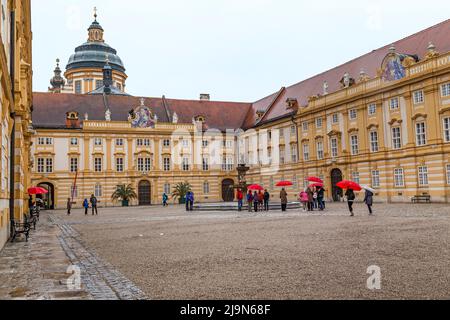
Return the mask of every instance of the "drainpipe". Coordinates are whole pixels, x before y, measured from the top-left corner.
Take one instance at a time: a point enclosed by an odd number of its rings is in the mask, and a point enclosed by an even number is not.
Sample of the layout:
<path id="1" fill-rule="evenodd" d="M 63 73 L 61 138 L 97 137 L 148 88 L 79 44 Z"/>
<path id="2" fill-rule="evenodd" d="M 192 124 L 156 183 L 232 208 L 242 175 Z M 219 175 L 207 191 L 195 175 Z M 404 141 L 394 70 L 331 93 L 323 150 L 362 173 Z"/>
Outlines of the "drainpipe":
<path id="1" fill-rule="evenodd" d="M 10 173 L 10 200 L 9 204 L 10 212 L 10 234 L 13 234 L 12 225 L 15 219 L 15 131 L 16 127 L 15 120 L 15 112 L 11 112 L 10 116 L 13 122 L 10 141 Z M 15 98 L 15 12 L 11 10 L 10 17 L 10 74 L 12 97 L 14 101 Z M 14 107 L 16 102 L 11 101 L 11 105 Z"/>

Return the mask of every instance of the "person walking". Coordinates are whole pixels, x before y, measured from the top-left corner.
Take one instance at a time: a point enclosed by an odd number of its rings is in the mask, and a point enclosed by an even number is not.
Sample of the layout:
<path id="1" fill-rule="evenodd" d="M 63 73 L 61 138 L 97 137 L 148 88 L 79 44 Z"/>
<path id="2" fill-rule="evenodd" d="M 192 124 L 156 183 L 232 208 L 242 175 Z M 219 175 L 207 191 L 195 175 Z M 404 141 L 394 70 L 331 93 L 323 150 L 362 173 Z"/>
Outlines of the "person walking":
<path id="1" fill-rule="evenodd" d="M 306 191 L 308 198 L 308 211 L 314 211 L 313 208 L 313 203 L 314 199 L 313 196 L 313 192 L 311 188 L 312 187 L 308 187 Z"/>
<path id="2" fill-rule="evenodd" d="M 168 206 L 168 197 L 166 193 L 164 192 L 162 197 L 163 203 L 163 207 Z"/>
<path id="3" fill-rule="evenodd" d="M 308 195 L 306 191 L 304 190 L 302 191 L 301 191 L 299 195 L 299 199 L 303 206 L 303 211 L 307 211 L 308 209 Z"/>
<path id="4" fill-rule="evenodd" d="M 264 195 L 262 191 L 260 190 L 258 194 L 258 201 L 259 211 L 264 211 Z"/>
<path id="5" fill-rule="evenodd" d="M 238 188 L 236 197 L 238 201 L 238 210 L 239 212 L 242 211 L 243 203 L 243 198 L 244 196 L 242 191 L 241 190 L 240 188 L 239 190 Z"/>
<path id="6" fill-rule="evenodd" d="M 369 215 L 373 215 L 372 207 L 373 203 L 373 198 L 374 194 L 371 191 L 367 190 L 366 189 L 364 201 L 366 204 L 369 210 Z"/>
<path id="7" fill-rule="evenodd" d="M 269 207 L 270 195 L 268 191 L 266 190 L 268 189 L 266 189 L 263 196 L 264 204 L 264 210 L 268 212 L 269 211 Z"/>
<path id="8" fill-rule="evenodd" d="M 287 209 L 288 200 L 287 197 L 288 196 L 286 191 L 285 188 L 283 188 L 280 193 L 281 205 L 282 210 L 284 213 Z"/>
<path id="9" fill-rule="evenodd" d="M 325 191 L 323 187 L 318 187 L 317 194 L 317 199 L 320 212 L 321 210 L 322 212 L 325 208 L 324 201 L 324 191 Z"/>
<path id="10" fill-rule="evenodd" d="M 95 215 L 98 215 L 98 211 L 97 206 L 98 201 L 96 197 L 92 193 L 90 200 L 91 205 L 92 209 L 92 214 L 93 216 L 95 212 Z"/>
<path id="11" fill-rule="evenodd" d="M 193 211 L 194 197 L 194 195 L 192 191 L 189 191 L 186 195 L 186 211 Z"/>
<path id="12" fill-rule="evenodd" d="M 350 216 L 352 217 L 354 216 L 353 209 L 353 205 L 355 198 L 356 198 L 353 190 L 351 189 L 347 189 L 345 195 L 347 199 L 349 210 L 351 214 Z"/>
<path id="13" fill-rule="evenodd" d="M 313 207 L 314 209 L 318 209 L 319 208 L 318 203 L 318 195 L 317 188 L 313 188 Z"/>
<path id="14" fill-rule="evenodd" d="M 248 208 L 248 212 L 252 212 L 253 204 L 253 195 L 251 190 L 249 190 L 247 194 L 247 200 Z"/>
<path id="15" fill-rule="evenodd" d="M 85 210 L 85 215 L 88 215 L 89 203 L 88 199 L 84 199 L 83 206 Z"/>
<path id="16" fill-rule="evenodd" d="M 253 201 L 254 211 L 257 212 L 258 212 L 259 202 L 259 197 L 257 191 L 255 191 L 253 195 Z"/>
<path id="17" fill-rule="evenodd" d="M 68 198 L 67 203 L 67 215 L 70 215 L 71 214 L 72 202 L 70 198 Z"/>

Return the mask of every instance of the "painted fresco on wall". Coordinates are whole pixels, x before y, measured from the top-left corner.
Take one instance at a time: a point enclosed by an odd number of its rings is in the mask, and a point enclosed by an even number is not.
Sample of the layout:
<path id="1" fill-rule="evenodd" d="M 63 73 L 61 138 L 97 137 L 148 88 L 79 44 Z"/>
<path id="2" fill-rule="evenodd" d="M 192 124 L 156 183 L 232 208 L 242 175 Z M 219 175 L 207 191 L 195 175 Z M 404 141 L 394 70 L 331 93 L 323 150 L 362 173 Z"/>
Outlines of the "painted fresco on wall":
<path id="1" fill-rule="evenodd" d="M 383 62 L 382 69 L 383 72 L 382 77 L 384 81 L 392 81 L 399 80 L 405 77 L 406 73 L 405 72 L 405 68 L 403 67 L 401 59 L 399 55 L 395 54 L 391 54 L 387 56 Z"/>

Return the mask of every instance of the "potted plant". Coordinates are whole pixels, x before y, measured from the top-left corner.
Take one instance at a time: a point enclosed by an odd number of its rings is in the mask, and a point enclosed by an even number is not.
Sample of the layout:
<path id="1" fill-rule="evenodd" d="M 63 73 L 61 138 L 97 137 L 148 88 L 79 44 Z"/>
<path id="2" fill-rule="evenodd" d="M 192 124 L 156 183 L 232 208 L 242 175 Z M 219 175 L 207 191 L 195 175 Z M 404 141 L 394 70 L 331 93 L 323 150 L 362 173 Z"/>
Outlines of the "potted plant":
<path id="1" fill-rule="evenodd" d="M 113 201 L 121 201 L 123 207 L 128 207 L 129 205 L 130 200 L 137 199 L 137 195 L 133 188 L 132 188 L 131 184 L 127 185 L 122 185 L 118 186 L 115 192 L 113 193 L 112 198 Z"/>
<path id="2" fill-rule="evenodd" d="M 187 182 L 181 182 L 176 185 L 172 193 L 172 198 L 177 199 L 178 197 L 179 201 L 179 204 L 185 204 L 186 200 L 186 194 L 191 191 L 192 191 L 192 189 L 191 185 Z"/>

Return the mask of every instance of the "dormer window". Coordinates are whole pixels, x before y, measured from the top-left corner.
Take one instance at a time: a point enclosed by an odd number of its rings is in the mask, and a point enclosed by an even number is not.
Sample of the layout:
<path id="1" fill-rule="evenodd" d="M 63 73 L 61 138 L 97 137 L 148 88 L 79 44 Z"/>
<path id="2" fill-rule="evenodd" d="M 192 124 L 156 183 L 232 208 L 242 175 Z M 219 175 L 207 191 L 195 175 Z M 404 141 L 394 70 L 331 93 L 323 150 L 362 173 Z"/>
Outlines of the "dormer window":
<path id="1" fill-rule="evenodd" d="M 288 98 L 286 101 L 286 106 L 289 110 L 290 109 L 294 108 L 298 106 L 298 100 L 294 98 Z"/>
<path id="2" fill-rule="evenodd" d="M 206 121 L 206 117 L 202 115 L 198 115 L 200 116 L 197 116 L 193 119 L 197 122 L 201 122 L 204 123 Z"/>
<path id="3" fill-rule="evenodd" d="M 264 116 L 265 112 L 263 110 L 259 110 L 257 111 L 256 112 L 257 120 L 263 119 L 261 118 Z"/>
<path id="4" fill-rule="evenodd" d="M 69 112 L 66 114 L 67 120 L 78 120 L 79 118 L 78 112 Z"/>

